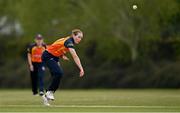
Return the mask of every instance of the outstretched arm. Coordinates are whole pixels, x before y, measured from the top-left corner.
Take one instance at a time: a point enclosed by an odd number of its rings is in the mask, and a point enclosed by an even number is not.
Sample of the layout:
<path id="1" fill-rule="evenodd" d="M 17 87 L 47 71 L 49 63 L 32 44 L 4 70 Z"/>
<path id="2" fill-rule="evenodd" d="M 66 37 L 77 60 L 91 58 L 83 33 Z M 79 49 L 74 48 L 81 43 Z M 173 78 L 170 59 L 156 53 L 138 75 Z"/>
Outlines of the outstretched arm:
<path id="1" fill-rule="evenodd" d="M 82 66 L 79 58 L 74 48 L 69 48 L 69 50 L 74 60 L 74 61 L 80 70 L 80 77 L 84 76 L 84 70 Z"/>

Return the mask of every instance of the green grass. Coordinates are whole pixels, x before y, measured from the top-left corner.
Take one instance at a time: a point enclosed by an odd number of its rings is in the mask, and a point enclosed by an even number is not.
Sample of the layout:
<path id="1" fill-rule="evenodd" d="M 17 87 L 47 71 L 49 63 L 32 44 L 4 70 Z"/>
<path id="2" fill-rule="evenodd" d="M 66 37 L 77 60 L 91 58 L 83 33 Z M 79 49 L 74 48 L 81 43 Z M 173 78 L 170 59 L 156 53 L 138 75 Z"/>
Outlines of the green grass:
<path id="1" fill-rule="evenodd" d="M 46 107 L 42 105 L 42 101 L 40 96 L 32 96 L 30 90 L 0 90 L 0 112 L 15 112 L 13 111 L 20 112 L 180 112 L 180 90 L 132 90 L 128 89 L 130 90 L 65 90 L 57 91 L 55 94 L 55 101 L 51 102 L 52 107 Z"/>

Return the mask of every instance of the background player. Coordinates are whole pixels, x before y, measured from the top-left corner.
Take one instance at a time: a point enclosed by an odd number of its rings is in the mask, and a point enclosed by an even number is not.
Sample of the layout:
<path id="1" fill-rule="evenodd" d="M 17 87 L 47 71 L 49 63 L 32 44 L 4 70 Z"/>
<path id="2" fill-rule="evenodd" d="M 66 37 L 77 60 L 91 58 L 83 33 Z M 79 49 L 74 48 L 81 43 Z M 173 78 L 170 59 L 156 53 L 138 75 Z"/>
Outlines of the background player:
<path id="1" fill-rule="evenodd" d="M 46 48 L 46 45 L 44 44 L 42 35 L 38 34 L 35 38 L 35 43 L 30 44 L 28 48 L 27 49 L 27 55 L 29 67 L 31 79 L 32 89 L 33 95 L 37 95 L 38 93 L 38 88 L 39 90 L 39 94 L 41 97 L 44 93 L 44 86 L 43 79 L 45 68 L 42 62 L 41 57 L 43 52 Z M 39 85 L 39 89 L 38 87 Z"/>

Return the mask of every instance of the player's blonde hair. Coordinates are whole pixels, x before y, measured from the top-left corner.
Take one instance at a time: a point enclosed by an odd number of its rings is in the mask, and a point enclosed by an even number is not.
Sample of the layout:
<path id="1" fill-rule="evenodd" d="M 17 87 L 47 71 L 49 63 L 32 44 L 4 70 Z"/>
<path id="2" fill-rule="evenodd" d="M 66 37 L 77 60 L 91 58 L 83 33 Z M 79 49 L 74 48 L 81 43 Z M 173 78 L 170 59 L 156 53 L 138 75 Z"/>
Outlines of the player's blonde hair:
<path id="1" fill-rule="evenodd" d="M 83 33 L 80 29 L 73 29 L 72 32 L 72 34 L 76 36 L 78 33 L 84 34 Z M 83 37 L 82 36 L 82 38 L 83 38 Z"/>

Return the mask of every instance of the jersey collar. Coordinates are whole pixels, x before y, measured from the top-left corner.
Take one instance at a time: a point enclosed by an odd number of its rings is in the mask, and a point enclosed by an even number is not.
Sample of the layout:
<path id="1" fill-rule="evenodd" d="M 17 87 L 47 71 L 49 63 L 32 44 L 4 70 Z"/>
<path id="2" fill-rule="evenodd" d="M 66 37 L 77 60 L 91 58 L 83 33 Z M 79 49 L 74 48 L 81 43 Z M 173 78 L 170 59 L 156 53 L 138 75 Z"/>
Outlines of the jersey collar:
<path id="1" fill-rule="evenodd" d="M 73 38 L 74 37 L 70 37 L 70 39 L 73 43 L 74 45 L 75 43 L 75 42 Z"/>

